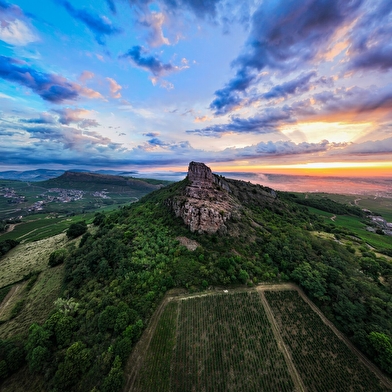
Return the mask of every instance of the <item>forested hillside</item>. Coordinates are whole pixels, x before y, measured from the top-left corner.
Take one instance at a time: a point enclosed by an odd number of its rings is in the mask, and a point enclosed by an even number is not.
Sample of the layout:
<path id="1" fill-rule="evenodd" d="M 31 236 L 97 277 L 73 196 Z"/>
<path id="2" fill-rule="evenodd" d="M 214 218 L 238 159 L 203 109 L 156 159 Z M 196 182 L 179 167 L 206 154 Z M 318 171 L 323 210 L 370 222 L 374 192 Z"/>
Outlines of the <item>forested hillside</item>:
<path id="1" fill-rule="evenodd" d="M 234 188 L 233 195 L 241 206 L 240 212 L 226 222 L 230 235 L 191 233 L 180 218 L 175 218 L 167 206 L 167 199 L 179 195 L 187 184 L 185 180 L 147 195 L 138 202 L 111 213 L 96 213 L 93 227 L 82 237 L 79 245 L 63 254 L 65 270 L 61 297 L 56 302 L 56 308 L 42 325 L 33 324 L 27 335 L 0 342 L 0 375 L 6 387 L 12 382 L 6 378 L 25 365 L 25 357 L 29 371 L 23 373 L 23 378 L 33 374 L 39 379 L 42 390 L 65 391 L 121 391 L 124 378 L 123 369 L 131 351 L 160 301 L 168 290 L 177 287 L 192 291 L 203 290 L 212 285 L 255 285 L 259 282 L 290 281 L 297 282 L 321 309 L 325 315 L 385 372 L 392 374 L 392 264 L 383 257 L 378 257 L 363 244 L 360 254 L 334 240 L 318 238 L 314 233 L 331 230 L 320 218 L 284 195 L 278 195 L 273 199 L 265 197 L 268 189 L 245 182 L 230 180 L 229 185 Z M 199 246 L 193 251 L 180 244 L 179 236 L 195 241 Z M 352 239 L 350 231 L 341 231 L 338 237 Z"/>

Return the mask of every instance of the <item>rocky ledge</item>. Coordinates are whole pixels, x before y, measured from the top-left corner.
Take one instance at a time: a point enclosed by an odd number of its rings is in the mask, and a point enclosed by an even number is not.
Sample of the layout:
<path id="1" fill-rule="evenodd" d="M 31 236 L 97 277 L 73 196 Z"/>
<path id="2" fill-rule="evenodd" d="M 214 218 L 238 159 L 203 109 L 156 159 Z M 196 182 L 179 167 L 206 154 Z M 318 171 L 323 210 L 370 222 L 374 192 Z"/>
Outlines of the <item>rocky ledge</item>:
<path id="1" fill-rule="evenodd" d="M 217 232 L 222 233 L 227 233 L 227 227 L 225 224 L 233 215 L 237 215 L 239 208 L 238 204 L 231 195 L 231 191 L 227 182 L 222 178 L 213 174 L 210 168 L 203 163 L 195 162 L 189 164 L 187 179 L 189 184 L 185 187 L 183 194 L 167 200 L 168 207 L 172 209 L 176 216 L 182 218 L 184 222 L 189 228 L 191 232 L 206 233 L 212 234 Z"/>

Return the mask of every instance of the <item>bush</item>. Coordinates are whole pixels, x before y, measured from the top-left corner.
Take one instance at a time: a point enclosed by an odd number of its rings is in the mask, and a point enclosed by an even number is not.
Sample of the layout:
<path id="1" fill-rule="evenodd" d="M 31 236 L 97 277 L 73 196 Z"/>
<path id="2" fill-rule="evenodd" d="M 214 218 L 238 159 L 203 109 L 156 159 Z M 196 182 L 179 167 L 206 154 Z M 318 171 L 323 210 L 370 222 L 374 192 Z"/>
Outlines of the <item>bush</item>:
<path id="1" fill-rule="evenodd" d="M 82 221 L 78 222 L 72 223 L 66 233 L 66 234 L 69 239 L 73 239 L 79 237 L 79 236 L 84 234 L 87 230 L 87 225 L 85 221 Z"/>
<path id="2" fill-rule="evenodd" d="M 48 265 L 51 267 L 53 267 L 61 264 L 64 262 L 65 258 L 67 255 L 67 250 L 65 249 L 58 249 L 50 254 L 49 259 Z"/>

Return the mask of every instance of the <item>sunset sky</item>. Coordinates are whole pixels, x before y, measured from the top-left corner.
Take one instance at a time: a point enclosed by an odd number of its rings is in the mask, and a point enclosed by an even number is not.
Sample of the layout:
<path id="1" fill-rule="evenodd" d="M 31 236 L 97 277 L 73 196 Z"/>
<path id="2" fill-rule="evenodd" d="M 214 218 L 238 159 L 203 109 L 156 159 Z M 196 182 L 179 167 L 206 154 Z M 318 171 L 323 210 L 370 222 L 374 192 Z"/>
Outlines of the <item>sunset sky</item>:
<path id="1" fill-rule="evenodd" d="M 157 1 L 141 0 L 16 0 L 12 2 L 0 0 L 0 170 L 25 170 L 35 168 L 72 168 L 158 171 L 185 170 L 190 160 L 205 162 L 216 171 L 303 173 L 322 175 L 392 175 L 392 0 L 386 0 L 161 0 Z"/>

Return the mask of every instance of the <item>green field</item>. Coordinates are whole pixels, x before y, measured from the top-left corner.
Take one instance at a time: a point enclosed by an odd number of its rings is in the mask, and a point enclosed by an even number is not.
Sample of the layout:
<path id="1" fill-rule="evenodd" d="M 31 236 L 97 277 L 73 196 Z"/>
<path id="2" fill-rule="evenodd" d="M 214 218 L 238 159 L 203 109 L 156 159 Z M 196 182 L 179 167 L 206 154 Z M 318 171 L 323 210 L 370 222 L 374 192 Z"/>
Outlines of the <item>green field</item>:
<path id="1" fill-rule="evenodd" d="M 392 222 L 392 199 L 390 198 L 372 196 L 364 195 L 352 195 L 336 194 L 316 193 L 312 193 L 308 196 L 313 197 L 324 198 L 328 198 L 335 201 L 339 203 L 350 205 L 356 205 L 362 209 L 366 209 L 372 211 L 373 213 L 382 215 L 388 222 Z M 305 194 L 296 194 L 300 197 L 305 197 Z"/>
<path id="2" fill-rule="evenodd" d="M 324 218 L 325 223 L 336 227 L 342 229 L 342 232 L 350 233 L 355 236 L 360 240 L 368 244 L 372 247 L 378 250 L 383 249 L 392 249 L 392 237 L 385 235 L 381 235 L 367 231 L 366 228 L 367 225 L 364 223 L 364 219 L 359 217 L 346 215 L 335 215 L 331 213 L 327 212 L 311 207 L 307 207 L 309 211 Z M 332 219 L 330 218 L 335 217 Z"/>
<path id="3" fill-rule="evenodd" d="M 0 235 L 0 241 L 8 239 L 13 239 L 22 242 L 29 242 L 41 240 L 61 233 L 68 229 L 71 224 L 78 221 L 84 220 L 89 224 L 93 219 L 95 213 L 89 213 L 70 217 L 54 218 L 53 216 L 40 214 L 38 217 L 34 215 L 27 218 L 22 223 L 15 225 L 14 229 L 10 232 L 4 233 Z"/>

